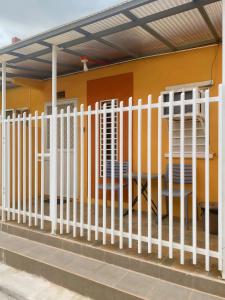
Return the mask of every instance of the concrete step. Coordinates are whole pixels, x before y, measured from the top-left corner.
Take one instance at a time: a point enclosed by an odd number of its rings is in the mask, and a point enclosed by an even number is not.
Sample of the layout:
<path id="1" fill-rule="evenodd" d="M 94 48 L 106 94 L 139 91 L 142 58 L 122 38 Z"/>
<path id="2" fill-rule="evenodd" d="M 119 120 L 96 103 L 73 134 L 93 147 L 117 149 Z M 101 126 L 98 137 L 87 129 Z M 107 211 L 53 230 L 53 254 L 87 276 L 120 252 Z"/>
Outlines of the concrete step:
<path id="1" fill-rule="evenodd" d="M 183 299 L 218 299 L 225 296 L 225 285 L 224 281 L 197 274 L 186 272 L 134 257 L 111 251 L 101 247 L 97 247 L 57 236 L 53 236 L 47 233 L 32 230 L 13 224 L 0 224 L 0 238 L 1 260 L 7 264 L 31 273 L 42 276 L 55 283 L 87 296 L 97 299 L 179 299 L 186 297 Z"/>
<path id="2" fill-rule="evenodd" d="M 0 235 L 0 249 L 2 262 L 15 268 L 41 276 L 57 284 L 94 299 L 150 299 L 190 299 L 221 299 L 221 298 L 178 285 L 156 278 L 103 262 L 67 251 L 26 239 L 1 232 Z"/>

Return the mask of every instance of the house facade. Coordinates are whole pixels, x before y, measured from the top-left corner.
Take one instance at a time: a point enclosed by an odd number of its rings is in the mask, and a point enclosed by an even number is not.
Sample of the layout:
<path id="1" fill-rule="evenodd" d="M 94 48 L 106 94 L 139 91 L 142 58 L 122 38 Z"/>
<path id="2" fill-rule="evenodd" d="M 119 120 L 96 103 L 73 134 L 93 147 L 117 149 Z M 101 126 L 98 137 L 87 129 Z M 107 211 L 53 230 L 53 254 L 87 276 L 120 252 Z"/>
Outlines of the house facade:
<path id="1" fill-rule="evenodd" d="M 222 51 L 221 44 L 215 45 L 197 48 L 174 53 L 140 59 L 133 61 L 121 63 L 85 72 L 59 77 L 57 84 L 57 91 L 65 93 L 62 99 L 58 100 L 60 104 L 67 103 L 68 100 L 74 99 L 78 108 L 84 103 L 86 111 L 89 105 L 94 109 L 95 103 L 105 100 L 117 99 L 128 105 L 128 99 L 133 96 L 133 103 L 137 104 L 138 99 L 142 99 L 143 103 L 147 103 L 149 94 L 151 94 L 154 102 L 158 102 L 158 98 L 161 93 L 165 92 L 171 87 L 178 91 L 184 86 L 187 90 L 191 90 L 195 87 L 200 89 L 209 87 L 212 96 L 217 96 L 222 74 L 221 68 L 222 58 Z M 7 104 L 6 109 L 20 109 L 27 108 L 32 115 L 37 111 L 39 115 L 43 112 L 46 112 L 46 105 L 49 104 L 51 97 L 51 79 L 42 82 L 35 80 L 17 78 L 13 81 L 20 86 L 7 91 Z M 213 202 L 217 202 L 218 196 L 218 190 L 214 187 L 218 185 L 218 118 L 213 116 L 217 115 L 217 107 L 210 108 L 210 168 L 214 174 L 210 179 L 210 198 Z M 205 190 L 204 177 L 200 176 L 204 173 L 204 148 L 198 155 L 198 164 L 197 197 L 199 202 L 204 201 Z M 168 161 L 168 139 L 169 135 L 168 124 L 168 118 L 164 118 L 163 123 L 163 137 L 164 141 L 162 153 L 163 171 L 165 174 Z M 157 173 L 157 143 L 152 151 L 153 171 Z M 153 139 L 157 140 L 157 116 L 154 117 L 152 125 L 155 130 L 152 131 Z M 137 150 L 134 146 L 133 161 L 133 166 L 137 171 Z M 87 158 L 87 121 L 84 125 L 85 131 L 85 155 Z M 147 167 L 145 163 L 147 159 L 147 150 L 143 154 L 143 171 L 147 172 Z M 135 146 L 137 138 L 137 126 L 133 127 L 133 145 Z M 175 211 L 177 216 L 179 216 L 179 202 L 175 203 Z M 174 153 L 174 161 L 179 163 L 180 156 Z M 187 162 L 191 160 L 192 156 L 190 152 L 187 156 Z M 146 148 L 146 140 L 143 140 L 143 148 Z M 128 134 L 125 138 L 125 143 L 128 143 Z M 128 150 L 125 155 L 128 160 Z M 87 180 L 87 165 L 85 169 Z M 92 168 L 94 171 L 94 159 Z M 191 204 L 189 208 L 191 213 Z"/>

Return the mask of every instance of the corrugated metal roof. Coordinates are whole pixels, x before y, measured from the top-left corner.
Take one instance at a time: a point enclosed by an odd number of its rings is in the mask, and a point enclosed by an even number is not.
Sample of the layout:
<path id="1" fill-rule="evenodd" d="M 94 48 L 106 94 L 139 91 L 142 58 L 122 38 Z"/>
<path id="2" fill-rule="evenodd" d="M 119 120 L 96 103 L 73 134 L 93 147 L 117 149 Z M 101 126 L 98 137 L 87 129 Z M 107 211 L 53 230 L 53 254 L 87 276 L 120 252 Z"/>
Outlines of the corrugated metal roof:
<path id="1" fill-rule="evenodd" d="M 15 50 L 15 53 L 24 54 L 22 55 L 27 55 L 43 50 L 49 48 L 47 47 L 37 43 L 35 43 L 33 44 L 28 46 Z"/>
<path id="2" fill-rule="evenodd" d="M 130 11 L 138 18 L 143 18 L 147 16 L 155 14 L 169 9 L 175 7 L 179 6 L 183 4 L 189 3 L 193 0 L 171 0 L 167 1 L 163 0 L 157 0 L 159 1 L 154 1 L 138 7 Z"/>
<path id="3" fill-rule="evenodd" d="M 12 45 L 0 49 L 0 62 L 7 59 L 7 64 L 10 71 L 8 77 L 26 77 L 42 79 L 51 77 L 51 50 L 52 44 L 58 45 L 60 50 L 58 54 L 58 71 L 59 75 L 73 72 L 82 71 L 82 64 L 80 60 L 80 56 L 87 56 L 89 61 L 88 64 L 89 68 L 102 66 L 135 58 L 139 58 L 166 52 L 177 51 L 221 42 L 222 20 L 222 8 L 221 1 L 209 0 L 167 0 L 132 0 L 109 9 L 35 36 Z"/>
<path id="4" fill-rule="evenodd" d="M 134 28 L 119 32 L 105 37 L 104 39 L 113 43 L 114 44 L 119 44 L 126 45 L 126 49 L 133 51 L 139 55 L 144 55 L 152 51 L 163 49 L 168 49 L 164 44 L 154 37 L 144 29 L 139 26 Z"/>
<path id="5" fill-rule="evenodd" d="M 162 35 L 174 45 L 177 46 L 183 46 L 194 43 L 200 41 L 211 40 L 213 37 L 203 18 L 197 8 L 189 11 L 172 16 L 147 24 L 157 32 Z"/>
<path id="6" fill-rule="evenodd" d="M 78 39 L 79 38 L 83 37 L 84 35 L 80 33 L 75 31 L 76 30 L 72 30 L 67 32 L 53 37 L 45 40 L 45 42 L 52 44 L 58 45 L 63 43 Z"/>
<path id="7" fill-rule="evenodd" d="M 89 57 L 92 60 L 91 58 L 94 57 L 95 59 L 97 58 L 98 60 L 102 58 L 102 59 L 106 60 L 105 59 L 109 60 L 111 59 L 118 58 L 122 55 L 121 54 L 118 50 L 113 49 L 113 48 L 106 45 L 98 41 L 92 40 L 94 41 L 91 41 L 70 47 L 69 49 L 73 51 L 81 53 L 85 56 Z"/>
<path id="8" fill-rule="evenodd" d="M 113 16 L 94 23 L 92 23 L 86 26 L 82 27 L 82 29 L 83 29 L 90 33 L 95 33 L 108 29 L 130 22 L 132 21 L 129 18 L 122 14 L 118 14 L 118 15 Z"/>

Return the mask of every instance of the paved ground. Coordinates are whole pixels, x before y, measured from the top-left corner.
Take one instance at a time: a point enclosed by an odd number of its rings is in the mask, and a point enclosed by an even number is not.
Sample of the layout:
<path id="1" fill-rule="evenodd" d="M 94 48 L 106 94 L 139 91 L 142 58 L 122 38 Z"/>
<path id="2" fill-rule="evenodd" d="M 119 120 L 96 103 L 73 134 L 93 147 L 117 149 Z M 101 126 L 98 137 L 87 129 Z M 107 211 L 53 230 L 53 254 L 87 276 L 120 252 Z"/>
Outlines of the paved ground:
<path id="1" fill-rule="evenodd" d="M 53 284 L 42 278 L 38 277 L 32 275 L 12 268 L 6 265 L 0 264 L 0 300 L 41 300 L 58 300 L 56 299 L 65 300 L 91 300 L 78 294 L 77 294 L 59 286 Z"/>

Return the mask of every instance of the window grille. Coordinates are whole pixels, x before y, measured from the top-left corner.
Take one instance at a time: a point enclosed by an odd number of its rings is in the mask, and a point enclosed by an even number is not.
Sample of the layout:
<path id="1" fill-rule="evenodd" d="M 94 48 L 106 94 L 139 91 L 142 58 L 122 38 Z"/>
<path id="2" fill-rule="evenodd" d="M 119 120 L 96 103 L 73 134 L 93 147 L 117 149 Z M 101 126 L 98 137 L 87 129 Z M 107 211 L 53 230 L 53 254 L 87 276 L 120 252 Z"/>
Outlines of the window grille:
<path id="1" fill-rule="evenodd" d="M 112 116 L 111 112 L 107 113 L 106 114 L 106 160 L 111 160 L 112 158 Z M 103 114 L 101 114 L 100 117 L 100 175 L 102 178 L 103 174 L 103 148 L 104 150 L 103 143 L 103 126 L 104 122 L 103 118 Z M 114 116 L 114 161 L 118 160 L 118 114 L 119 113 L 115 112 Z M 112 108 L 112 100 L 103 100 L 101 101 L 100 102 L 100 109 L 103 110 L 104 106 L 105 105 L 106 105 L 106 109 L 108 109 Z M 114 100 L 114 108 L 118 107 L 118 100 Z"/>

